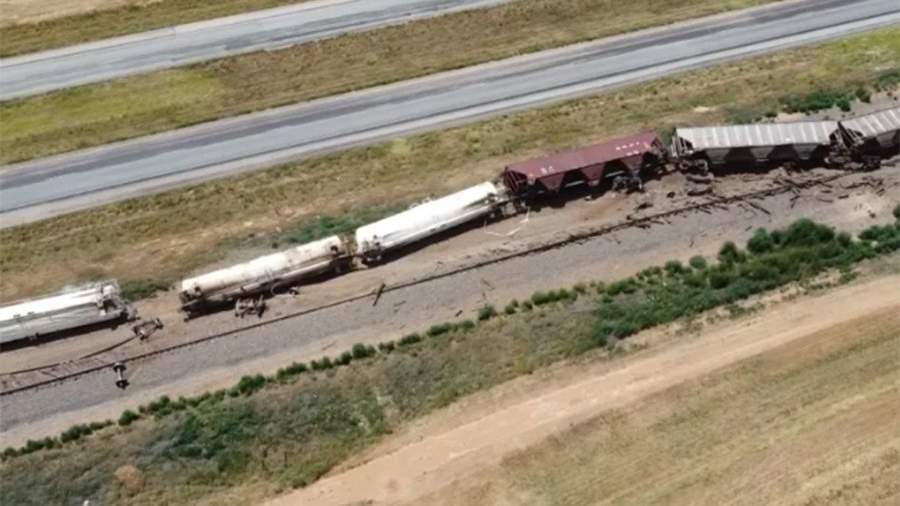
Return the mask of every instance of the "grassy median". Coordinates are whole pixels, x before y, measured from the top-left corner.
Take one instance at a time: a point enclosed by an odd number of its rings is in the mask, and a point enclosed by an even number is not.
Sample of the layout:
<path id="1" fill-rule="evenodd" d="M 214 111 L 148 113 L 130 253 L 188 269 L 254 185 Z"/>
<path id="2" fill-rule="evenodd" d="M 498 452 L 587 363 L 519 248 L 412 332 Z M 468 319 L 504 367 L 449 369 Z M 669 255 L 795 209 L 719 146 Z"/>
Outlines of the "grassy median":
<path id="1" fill-rule="evenodd" d="M 649 2 L 637 9 L 633 3 L 604 0 L 518 0 L 508 5 L 482 10 L 464 12 L 368 32 L 348 35 L 273 52 L 261 52 L 51 93 L 0 105 L 0 164 L 29 159 L 159 132 L 231 116 L 495 60 L 529 52 L 764 3 L 773 0 L 670 0 L 663 2 Z"/>
<path id="2" fill-rule="evenodd" d="M 373 206 L 406 202 L 429 195 L 441 195 L 494 177 L 507 162 L 646 128 L 665 128 L 674 124 L 705 124 L 771 114 L 790 99 L 826 88 L 836 94 L 875 84 L 896 87 L 900 69 L 900 29 L 892 28 L 843 40 L 692 72 L 680 76 L 541 109 L 496 118 L 459 128 L 419 135 L 284 166 L 106 206 L 0 231 L 0 297 L 6 300 L 58 288 L 68 283 L 99 277 L 176 279 L 191 270 L 223 258 L 236 239 L 269 235 L 324 215 L 335 217 L 371 212 Z"/>
<path id="3" fill-rule="evenodd" d="M 67 15 L 55 17 L 45 11 L 38 14 L 35 9 L 20 0 L 9 5 L 0 29 L 0 57 L 6 57 L 155 29 L 186 23 L 303 2 L 309 0 L 219 0 L 208 2 L 199 2 L 195 0 L 117 1 L 113 0 L 86 2 L 83 7 L 77 5 L 81 0 L 72 0 L 62 9 Z M 45 5 L 43 9 L 53 9 L 55 5 Z"/>

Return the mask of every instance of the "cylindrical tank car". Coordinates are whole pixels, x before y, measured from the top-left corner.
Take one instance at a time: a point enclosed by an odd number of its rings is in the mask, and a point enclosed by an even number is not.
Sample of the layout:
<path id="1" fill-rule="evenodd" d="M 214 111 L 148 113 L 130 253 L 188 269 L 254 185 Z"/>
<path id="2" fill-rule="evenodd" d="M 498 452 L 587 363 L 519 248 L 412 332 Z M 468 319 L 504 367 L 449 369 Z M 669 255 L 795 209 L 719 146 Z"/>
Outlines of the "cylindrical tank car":
<path id="1" fill-rule="evenodd" d="M 25 339 L 32 339 L 101 323 L 129 319 L 133 314 L 133 310 L 129 304 L 122 299 L 117 281 L 104 281 L 83 286 L 56 294 L 45 298 L 22 301 L 0 307 L 0 345 L 4 345 Z"/>
<path id="2" fill-rule="evenodd" d="M 341 272 L 349 261 L 349 252 L 345 243 L 339 236 L 332 236 L 327 238 L 293 248 L 289 250 L 257 258 L 249 262 L 229 267 L 195 277 L 183 280 L 179 294 L 184 309 L 189 311 L 205 304 L 225 302 L 260 293 L 282 286 L 289 286 L 305 279 L 332 271 Z"/>
<path id="3" fill-rule="evenodd" d="M 486 182 L 444 197 L 418 205 L 403 212 L 357 229 L 355 235 L 357 254 L 364 263 L 374 263 L 380 261 L 384 254 L 462 224 L 497 211 L 503 203 L 503 192 L 492 182 Z"/>

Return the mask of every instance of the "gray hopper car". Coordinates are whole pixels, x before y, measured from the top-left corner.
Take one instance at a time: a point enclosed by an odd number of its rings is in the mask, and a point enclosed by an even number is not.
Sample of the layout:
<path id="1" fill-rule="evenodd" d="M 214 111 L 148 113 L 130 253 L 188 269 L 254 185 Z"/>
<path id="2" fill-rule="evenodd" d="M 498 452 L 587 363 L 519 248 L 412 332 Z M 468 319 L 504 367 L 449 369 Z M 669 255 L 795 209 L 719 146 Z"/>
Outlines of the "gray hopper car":
<path id="1" fill-rule="evenodd" d="M 681 128 L 676 129 L 672 142 L 672 154 L 685 166 L 698 165 L 704 168 L 753 166 L 763 164 L 823 163 L 829 156 L 838 133 L 838 123 L 834 121 L 812 121 L 804 122 L 739 125 Z"/>
<path id="2" fill-rule="evenodd" d="M 900 150 L 900 107 L 891 108 L 840 122 L 840 131 L 845 146 L 849 152 L 860 156 L 878 158 L 895 156 Z"/>

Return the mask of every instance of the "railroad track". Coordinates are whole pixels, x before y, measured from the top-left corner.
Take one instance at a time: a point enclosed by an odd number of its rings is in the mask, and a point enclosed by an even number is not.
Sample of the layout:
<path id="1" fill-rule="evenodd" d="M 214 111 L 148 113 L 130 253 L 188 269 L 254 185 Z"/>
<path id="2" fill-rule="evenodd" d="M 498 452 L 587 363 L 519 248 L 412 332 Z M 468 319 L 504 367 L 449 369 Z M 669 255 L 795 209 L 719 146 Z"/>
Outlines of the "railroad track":
<path id="1" fill-rule="evenodd" d="M 751 201 L 777 195 L 815 188 L 858 173 L 853 171 L 841 171 L 835 174 L 795 181 L 782 182 L 771 188 L 729 196 L 708 196 L 701 202 L 663 212 L 627 219 L 621 222 L 574 233 L 562 238 L 443 272 L 383 287 L 379 293 L 387 293 L 449 277 L 513 259 L 559 248 L 571 244 L 631 228 L 648 228 L 653 225 L 664 225 L 669 218 L 695 212 L 708 212 L 724 206 L 741 202 L 751 203 L 751 207 L 760 208 Z M 116 362 L 127 364 L 140 362 L 158 356 L 189 348 L 200 344 L 267 326 L 276 323 L 373 297 L 375 293 L 370 291 L 365 293 L 345 298 L 322 305 L 293 312 L 242 327 L 210 335 L 203 338 L 139 354 L 131 357 L 113 360 L 104 360 L 100 355 L 120 347 L 133 339 L 133 337 L 102 350 L 91 353 L 75 360 L 11 372 L 3 375 L 8 380 L 22 374 L 42 373 L 50 377 L 0 391 L 0 397 L 11 395 L 48 386 L 109 368 Z M 74 371 L 65 371 L 73 366 L 78 367 L 81 360 L 85 361 L 82 367 Z"/>

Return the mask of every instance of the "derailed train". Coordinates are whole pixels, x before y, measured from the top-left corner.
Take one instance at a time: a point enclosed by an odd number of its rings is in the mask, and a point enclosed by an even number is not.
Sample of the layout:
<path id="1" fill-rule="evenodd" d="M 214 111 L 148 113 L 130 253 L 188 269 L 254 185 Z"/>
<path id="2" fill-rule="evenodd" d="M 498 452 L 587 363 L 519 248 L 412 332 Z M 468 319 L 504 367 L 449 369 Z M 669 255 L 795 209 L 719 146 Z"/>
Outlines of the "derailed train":
<path id="1" fill-rule="evenodd" d="M 643 133 L 509 165 L 495 182 L 486 182 L 441 198 L 415 206 L 405 211 L 359 228 L 352 237 L 334 236 L 281 253 L 183 281 L 180 294 L 184 309 L 191 313 L 209 305 L 237 300 L 239 309 L 261 310 L 261 299 L 247 300 L 252 296 L 330 272 L 340 273 L 352 267 L 354 258 L 367 266 L 381 261 L 385 255 L 454 227 L 485 217 L 502 214 L 502 207 L 511 202 L 520 208 L 548 194 L 555 194 L 569 187 L 583 185 L 592 188 L 641 189 L 644 182 L 664 170 L 680 170 L 707 178 L 724 171 L 751 168 L 821 166 L 861 169 L 876 169 L 882 159 L 896 155 L 900 149 L 900 111 L 898 107 L 843 121 L 816 121 L 680 128 L 673 132 L 671 144 L 668 148 L 656 133 Z M 254 267 L 262 263 L 273 263 L 273 267 L 265 271 Z M 303 258 L 301 267 L 291 258 Z M 218 281 L 210 286 L 203 281 L 210 279 Z"/>
<path id="2" fill-rule="evenodd" d="M 357 262 L 370 266 L 414 243 L 474 220 L 500 215 L 509 202 L 519 209 L 541 198 L 574 186 L 600 190 L 607 188 L 626 190 L 641 189 L 645 181 L 665 171 L 679 170 L 690 176 L 689 180 L 710 181 L 715 175 L 738 170 L 755 170 L 778 166 L 792 167 L 821 166 L 861 170 L 877 168 L 883 159 L 895 156 L 900 152 L 900 106 L 847 120 L 675 128 L 668 147 L 656 133 L 643 133 L 509 165 L 495 181 L 483 183 L 435 200 L 424 202 L 405 211 L 359 228 L 349 237 L 333 236 L 241 264 L 183 280 L 179 292 L 182 308 L 189 315 L 195 315 L 221 305 L 235 303 L 236 313 L 261 312 L 266 294 L 322 276 L 343 273 Z M 0 308 L 0 330 L 15 327 L 22 310 L 14 305 Z M 67 311 L 62 305 L 47 304 L 42 310 L 48 314 Z M 2 340 L 29 337 L 36 332 L 2 334 Z M 98 322 L 107 315 L 100 310 L 94 319 Z M 66 330 L 54 323 L 53 329 Z"/>

